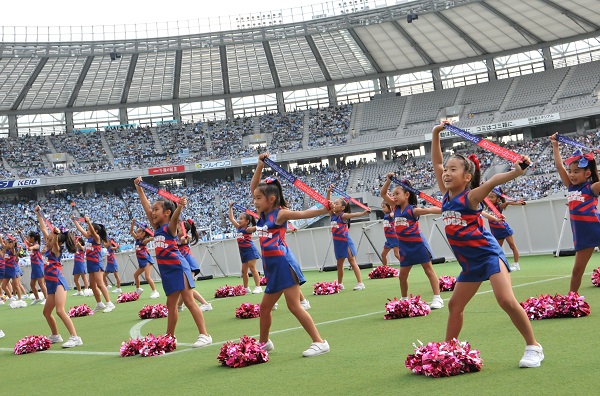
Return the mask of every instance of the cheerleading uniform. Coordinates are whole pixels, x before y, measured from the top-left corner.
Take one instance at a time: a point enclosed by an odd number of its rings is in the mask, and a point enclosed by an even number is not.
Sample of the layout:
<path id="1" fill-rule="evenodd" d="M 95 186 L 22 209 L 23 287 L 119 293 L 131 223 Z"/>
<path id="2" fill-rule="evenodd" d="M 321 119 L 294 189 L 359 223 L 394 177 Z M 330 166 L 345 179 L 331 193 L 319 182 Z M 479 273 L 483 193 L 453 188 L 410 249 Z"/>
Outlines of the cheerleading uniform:
<path id="1" fill-rule="evenodd" d="M 86 254 L 87 272 L 92 273 L 104 271 L 102 264 L 102 250 L 100 243 L 95 242 L 94 238 L 90 237 L 85 244 Z"/>
<path id="2" fill-rule="evenodd" d="M 5 274 L 5 265 L 4 254 L 0 254 L 0 279 L 3 279 Z"/>
<path id="3" fill-rule="evenodd" d="M 383 225 L 384 233 L 386 240 L 384 247 L 386 249 L 392 249 L 400 246 L 399 245 L 398 238 L 396 234 L 393 215 L 390 213 L 384 215 L 383 220 Z"/>
<path id="4" fill-rule="evenodd" d="M 39 249 L 31 251 L 30 255 L 31 269 L 31 279 L 38 279 L 44 277 L 43 264 L 43 258 L 41 253 Z"/>
<path id="5" fill-rule="evenodd" d="M 513 235 L 513 231 L 504 219 L 497 222 L 498 221 L 488 220 L 489 224 L 491 233 L 497 240 L 501 240 Z M 500 205 L 496 205 L 497 210 L 502 214 L 502 210 Z"/>
<path id="6" fill-rule="evenodd" d="M 242 263 L 245 263 L 251 260 L 260 259 L 259 253 L 251 239 L 252 237 L 252 233 L 248 232 L 247 228 L 238 228 L 236 236 L 239 250 L 240 256 Z"/>
<path id="7" fill-rule="evenodd" d="M 142 268 L 146 267 L 148 264 L 153 265 L 154 263 L 149 253 L 146 245 L 142 244 L 143 240 L 137 240 L 135 241 L 136 251 L 136 256 L 138 263 L 139 267 Z"/>
<path id="8" fill-rule="evenodd" d="M 62 285 L 65 291 L 69 290 L 67 282 L 62 273 L 62 264 L 60 258 L 62 255 L 62 247 L 60 253 L 58 257 L 55 256 L 51 249 L 47 250 L 43 255 L 49 260 L 44 268 L 44 277 L 47 289 L 47 294 L 55 294 L 57 289 L 58 285 Z"/>
<path id="9" fill-rule="evenodd" d="M 74 256 L 74 260 L 73 275 L 81 274 L 85 274 L 87 273 L 87 269 L 85 261 L 85 250 L 79 250 L 79 249 L 75 252 Z"/>
<path id="10" fill-rule="evenodd" d="M 163 288 L 167 296 L 175 292 L 180 291 L 185 289 L 185 285 L 183 277 L 185 275 L 188 281 L 190 288 L 194 288 L 195 284 L 189 264 L 184 258 L 180 252 L 177 245 L 177 237 L 172 235 L 168 228 L 168 224 L 164 224 L 156 229 L 154 239 L 155 245 L 156 259 L 162 280 Z"/>
<path id="11" fill-rule="evenodd" d="M 178 245 L 179 250 L 184 259 L 187 261 L 194 276 L 196 276 L 200 271 L 199 266 L 194 257 L 192 256 L 189 244 L 180 244 L 182 245 Z"/>
<path id="12" fill-rule="evenodd" d="M 400 264 L 401 267 L 410 266 L 417 264 L 427 263 L 431 261 L 432 253 L 430 248 L 419 227 L 418 221 L 419 217 L 414 215 L 414 207 L 410 204 L 403 210 L 400 206 L 395 206 L 394 211 L 394 222 L 396 234 L 399 242 Z"/>
<path id="13" fill-rule="evenodd" d="M 356 250 L 353 242 L 348 233 L 348 221 L 343 220 L 343 214 L 339 215 L 332 213 L 331 216 L 331 222 L 333 242 L 334 250 L 336 259 L 348 258 L 349 256 L 348 250 L 350 249 L 351 256 L 356 256 Z"/>
<path id="14" fill-rule="evenodd" d="M 462 269 L 456 281 L 465 282 L 481 282 L 487 280 L 492 275 L 500 272 L 500 260 L 510 273 L 508 262 L 503 251 L 494 237 L 483 225 L 483 220 L 480 215 L 482 210 L 482 205 L 476 211 L 468 207 L 468 193 L 472 190 L 468 189 L 450 199 L 448 192 L 444 195 L 442 203 L 442 214 L 445 225 L 445 230 L 448 241 Z"/>
<path id="15" fill-rule="evenodd" d="M 110 247 L 107 247 L 107 257 L 106 268 L 105 272 L 109 273 L 113 273 L 118 272 L 118 265 L 116 261 L 115 254 L 114 250 L 113 250 L 112 246 L 108 246 Z"/>
<path id="16" fill-rule="evenodd" d="M 10 279 L 17 278 L 18 276 L 17 262 L 15 254 L 8 249 L 5 252 L 4 262 L 5 266 L 4 279 Z"/>
<path id="17" fill-rule="evenodd" d="M 571 185 L 568 189 L 567 197 L 570 214 L 570 219 L 573 237 L 574 247 L 576 251 L 592 247 L 600 246 L 600 216 L 597 209 L 598 201 L 598 196 L 592 190 L 590 181 L 577 185 Z"/>
<path id="18" fill-rule="evenodd" d="M 259 236 L 263 260 L 263 265 L 267 284 L 265 290 L 267 294 L 275 293 L 290 287 L 296 284 L 296 278 L 300 286 L 306 282 L 306 280 L 296 259 L 286 243 L 285 238 L 287 227 L 287 222 L 281 225 L 276 225 L 276 220 L 280 209 L 276 209 L 266 214 L 262 214 L 257 223 L 257 232 Z"/>

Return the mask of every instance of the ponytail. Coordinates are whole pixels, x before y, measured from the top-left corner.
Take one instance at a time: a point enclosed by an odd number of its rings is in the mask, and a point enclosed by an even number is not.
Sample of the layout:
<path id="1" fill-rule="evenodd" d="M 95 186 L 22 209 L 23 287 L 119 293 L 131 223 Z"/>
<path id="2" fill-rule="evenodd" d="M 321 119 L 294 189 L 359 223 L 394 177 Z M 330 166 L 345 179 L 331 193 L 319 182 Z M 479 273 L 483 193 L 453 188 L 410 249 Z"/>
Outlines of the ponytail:
<path id="1" fill-rule="evenodd" d="M 475 154 L 471 154 L 468 156 L 468 160 L 472 162 L 474 166 L 474 170 L 472 179 L 470 185 L 472 190 L 473 189 L 478 187 L 481 183 L 481 173 L 479 160 Z"/>
<path id="2" fill-rule="evenodd" d="M 192 219 L 188 219 L 184 222 L 184 226 L 186 230 L 186 232 L 192 236 L 191 243 L 191 245 L 194 245 L 198 243 L 200 237 L 196 227 L 195 223 Z"/>

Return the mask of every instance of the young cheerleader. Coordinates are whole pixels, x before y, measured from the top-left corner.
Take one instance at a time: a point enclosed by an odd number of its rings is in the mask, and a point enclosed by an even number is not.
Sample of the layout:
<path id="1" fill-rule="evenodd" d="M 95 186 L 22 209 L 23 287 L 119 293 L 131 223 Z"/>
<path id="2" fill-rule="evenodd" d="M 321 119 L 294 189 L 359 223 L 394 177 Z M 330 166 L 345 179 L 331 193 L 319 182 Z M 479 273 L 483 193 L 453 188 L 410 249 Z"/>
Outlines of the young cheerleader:
<path id="1" fill-rule="evenodd" d="M 522 335 L 526 343 L 525 353 L 519 363 L 519 367 L 539 367 L 544 357 L 543 350 L 536 340 L 531 324 L 525 312 L 515 297 L 512 288 L 507 259 L 494 237 L 483 226 L 480 214 L 482 210 L 482 201 L 495 186 L 505 183 L 525 173 L 520 164 L 529 162 L 527 158 L 516 162 L 513 170 L 492 176 L 489 180 L 480 185 L 480 173 L 473 162 L 461 155 L 452 155 L 444 166 L 440 138 L 440 134 L 446 122 L 443 122 L 432 129 L 432 161 L 436 178 L 440 189 L 444 194 L 442 208 L 446 234 L 453 251 L 463 269 L 458 277 L 454 291 L 448 303 L 449 314 L 446 335 L 446 341 L 458 338 L 463 325 L 464 310 L 468 302 L 473 298 L 483 281 L 489 279 L 495 296 L 500 306 L 510 317 L 514 325 Z"/>
<path id="2" fill-rule="evenodd" d="M 2 246 L 4 257 L 4 263 L 5 267 L 4 276 L 2 280 L 2 288 L 11 301 L 17 301 L 21 307 L 25 307 L 27 304 L 22 301 L 22 294 L 18 275 L 16 255 L 16 239 L 6 234 L 6 240 L 0 236 L 0 243 Z M 8 286 L 10 281 L 12 288 Z"/>
<path id="3" fill-rule="evenodd" d="M 364 290 L 365 286 L 363 282 L 361 273 L 355 258 L 356 254 L 356 250 L 353 242 L 349 235 L 348 230 L 350 226 L 349 220 L 353 218 L 364 216 L 369 214 L 371 209 L 358 213 L 350 213 L 350 204 L 341 198 L 337 198 L 333 203 L 329 212 L 331 219 L 332 234 L 335 257 L 337 261 L 337 280 L 343 291 L 344 262 L 347 259 L 356 277 L 357 283 L 352 290 Z M 328 188 L 326 199 L 329 201 L 333 187 L 333 184 Z"/>
<path id="4" fill-rule="evenodd" d="M 185 221 L 181 222 L 178 228 L 178 248 L 180 252 L 189 265 L 193 275 L 196 277 L 200 272 L 198 264 L 192 255 L 189 247 L 190 241 L 193 246 L 199 241 L 199 235 L 196 226 L 192 219 L 188 219 Z M 202 311 L 209 311 L 213 309 L 211 304 L 207 302 L 197 290 L 194 288 L 192 292 L 195 300 L 201 303 L 200 307 Z M 179 297 L 177 311 L 182 312 L 184 308 L 182 295 Z"/>
<path id="5" fill-rule="evenodd" d="M 87 275 L 87 269 L 85 261 L 85 254 L 84 239 L 78 236 L 75 243 L 76 249 L 74 256 L 74 265 L 72 273 L 74 277 L 74 281 L 77 291 L 73 296 L 91 296 L 93 293 L 89 286 Z M 79 283 L 80 277 L 83 281 L 84 285 L 84 289 L 82 291 L 80 281 Z"/>
<path id="6" fill-rule="evenodd" d="M 250 189 L 257 212 L 260 216 L 257 227 L 260 239 L 265 275 L 268 280 L 260 306 L 260 339 L 264 349 L 270 351 L 274 349 L 273 343 L 269 338 L 270 329 L 272 322 L 272 311 L 281 295 L 285 295 L 286 303 L 290 311 L 297 319 L 311 338 L 313 342 L 309 348 L 303 352 L 303 356 L 308 357 L 320 355 L 329 352 L 330 348 L 326 340 L 322 339 L 309 313 L 300 304 L 301 297 L 300 286 L 306 281 L 298 263 L 286 243 L 285 238 L 288 220 L 310 218 L 327 213 L 327 208 L 312 210 L 296 211 L 288 210 L 280 183 L 277 179 L 270 177 L 261 182 L 260 178 L 264 165 L 263 161 L 269 154 L 261 154 L 251 182 Z"/>
<path id="7" fill-rule="evenodd" d="M 85 245 L 86 257 L 87 271 L 89 275 L 90 287 L 97 303 L 93 311 L 96 312 L 102 311 L 108 313 L 114 310 L 115 306 L 110 300 L 108 290 L 104 284 L 103 275 L 101 243 L 107 241 L 107 233 L 105 228 L 102 224 L 92 223 L 90 219 L 86 215 L 85 220 L 88 226 L 88 231 L 85 230 L 73 216 L 72 221 L 80 232 L 87 240 Z M 106 304 L 102 303 L 101 296 L 105 298 Z"/>
<path id="8" fill-rule="evenodd" d="M 582 277 L 595 247 L 600 246 L 600 217 L 597 208 L 600 185 L 597 165 L 592 153 L 583 154 L 579 149 L 573 155 L 565 160 L 566 169 L 563 163 L 555 132 L 550 138 L 553 148 L 555 165 L 562 181 L 568 189 L 567 198 L 569 208 L 574 247 L 576 254 L 570 284 L 570 291 L 577 292 L 581 285 Z"/>
<path id="9" fill-rule="evenodd" d="M 134 279 L 136 287 L 136 292 L 139 296 L 143 293 L 143 289 L 141 288 L 140 275 L 143 273 L 146 280 L 152 291 L 150 298 L 152 299 L 159 298 L 160 295 L 151 276 L 152 266 L 154 263 L 150 254 L 147 248 L 148 243 L 154 240 L 151 230 L 142 228 L 135 229 L 136 219 L 132 219 L 130 229 L 130 233 L 135 240 L 137 263 L 138 261 L 138 267 L 134 273 Z"/>
<path id="10" fill-rule="evenodd" d="M 32 231 L 28 234 L 26 248 L 30 252 L 31 272 L 31 276 L 30 287 L 35 297 L 31 304 L 32 305 L 44 302 L 47 297 L 47 289 L 44 281 L 43 262 L 42 255 L 40 251 L 41 239 L 39 232 Z M 44 298 L 39 297 L 38 287 L 42 292 Z"/>
<path id="11" fill-rule="evenodd" d="M 234 217 L 233 212 L 233 207 L 234 203 L 230 201 L 229 208 L 229 220 L 237 230 L 237 240 L 240 256 L 242 263 L 242 275 L 243 283 L 246 293 L 258 294 L 262 292 L 262 288 L 260 285 L 260 278 L 256 266 L 256 261 L 261 257 L 251 239 L 253 234 L 256 230 L 256 222 L 254 217 L 246 213 L 241 213 L 237 221 Z M 249 287 L 249 282 L 248 269 L 251 273 L 255 284 L 255 288 L 251 291 Z"/>
<path id="12" fill-rule="evenodd" d="M 143 179 L 139 176 L 134 182 L 143 208 L 147 216 L 149 223 L 154 229 L 154 235 L 156 256 L 164 290 L 167 297 L 167 306 L 169 313 L 168 317 L 167 334 L 175 335 L 175 331 L 178 318 L 177 302 L 181 295 L 185 305 L 189 310 L 200 333 L 197 340 L 192 347 L 203 347 L 212 344 L 212 338 L 207 332 L 202 311 L 194 301 L 192 290 L 195 286 L 193 276 L 188 263 L 183 257 L 177 247 L 177 229 L 182 208 L 187 205 L 187 198 L 183 197 L 179 206 L 171 201 L 161 198 L 152 204 L 148 200 L 142 188 L 139 184 Z"/>
<path id="13" fill-rule="evenodd" d="M 383 250 L 381 254 L 382 261 L 382 265 L 388 265 L 387 256 L 390 250 L 393 250 L 395 258 L 400 262 L 399 245 L 398 238 L 395 230 L 394 219 L 394 215 L 392 211 L 392 206 L 384 200 L 381 207 L 384 214 L 383 223 L 384 234 L 386 239 Z"/>
<path id="14" fill-rule="evenodd" d="M 118 271 L 118 265 L 116 261 L 115 255 L 115 251 L 119 249 L 119 244 L 112 239 L 109 241 L 102 241 L 102 245 L 107 249 L 107 256 L 106 269 L 103 275 L 103 282 L 105 286 L 108 286 L 108 274 L 111 273 L 114 275 L 116 282 L 116 288 L 111 292 L 116 293 L 121 293 L 121 280 Z"/>
<path id="15" fill-rule="evenodd" d="M 488 218 L 491 233 L 497 240 L 500 246 L 502 247 L 505 239 L 513 253 L 513 265 L 510 267 L 511 271 L 516 271 L 520 270 L 519 259 L 519 253 L 513 238 L 513 231 L 504 219 L 493 220 Z M 526 201 L 506 201 L 500 187 L 497 187 L 492 190 L 488 196 L 489 200 L 496 206 L 497 210 L 501 213 L 510 205 L 525 205 Z"/>
<path id="16" fill-rule="evenodd" d="M 64 244 L 69 251 L 74 253 L 75 249 L 73 237 L 69 232 L 63 233 L 58 228 L 54 228 L 53 232 L 49 232 L 40 212 L 40 207 L 36 206 L 34 209 L 43 235 L 46 242 L 44 255 L 49 260 L 44 269 L 44 276 L 47 287 L 48 294 L 46 303 L 44 307 L 43 313 L 48 323 L 52 334 L 48 337 L 52 343 L 58 343 L 63 341 L 58 331 L 57 323 L 52 313 L 55 308 L 57 314 L 67 329 L 70 335 L 69 339 L 61 345 L 64 349 L 83 345 L 81 338 L 77 335 L 75 327 L 71 319 L 65 311 L 65 306 L 68 287 L 67 282 L 62 273 L 62 269 L 61 258 Z"/>
<path id="17" fill-rule="evenodd" d="M 439 282 L 431 261 L 432 255 L 431 250 L 419 227 L 419 216 L 427 214 L 441 214 L 441 209 L 437 207 L 425 208 L 417 208 L 418 200 L 415 194 L 406 190 L 400 185 L 396 186 L 393 191 L 393 198 L 388 197 L 388 189 L 395 173 L 388 173 L 386 182 L 382 186 L 380 193 L 386 203 L 394 207 L 394 224 L 399 244 L 400 256 L 400 268 L 399 279 L 402 299 L 408 299 L 408 277 L 413 265 L 420 263 L 429 281 L 433 292 L 433 299 L 430 305 L 431 309 L 439 309 L 445 306 L 440 295 Z M 409 181 L 403 181 L 408 187 L 412 187 Z"/>

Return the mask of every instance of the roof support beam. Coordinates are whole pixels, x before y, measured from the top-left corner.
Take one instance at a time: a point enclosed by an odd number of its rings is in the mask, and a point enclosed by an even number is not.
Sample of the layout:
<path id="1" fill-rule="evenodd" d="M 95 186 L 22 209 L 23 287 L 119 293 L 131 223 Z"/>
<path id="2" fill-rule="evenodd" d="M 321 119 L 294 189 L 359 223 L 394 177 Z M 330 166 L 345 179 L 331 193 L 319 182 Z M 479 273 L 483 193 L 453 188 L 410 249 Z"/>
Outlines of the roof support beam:
<path id="1" fill-rule="evenodd" d="M 262 43 L 268 63 L 275 87 L 277 88 L 281 87 L 280 81 L 275 65 L 270 44 L 268 41 L 263 41 Z"/>
<path id="2" fill-rule="evenodd" d="M 583 23 L 591 27 L 595 30 L 600 30 L 600 25 L 597 24 L 557 4 L 550 0 L 539 0 L 544 3 L 554 8 L 574 21 Z"/>
<path id="3" fill-rule="evenodd" d="M 230 85 L 229 80 L 227 60 L 226 47 L 225 45 L 220 45 L 219 48 L 220 53 L 220 57 L 222 76 L 223 82 L 224 94 L 229 94 L 230 92 Z"/>
<path id="4" fill-rule="evenodd" d="M 367 58 L 377 73 L 383 73 L 383 69 L 379 66 L 370 52 L 366 47 L 354 29 L 355 28 L 348 28 L 347 30 L 350 34 L 359 47 L 363 53 Z"/>
<path id="5" fill-rule="evenodd" d="M 175 51 L 175 68 L 174 72 L 173 95 L 173 99 L 178 99 L 179 97 L 180 84 L 181 76 L 182 54 L 183 50 L 180 49 Z"/>
<path id="6" fill-rule="evenodd" d="M 318 64 L 327 82 L 328 81 L 332 81 L 331 75 L 327 69 L 322 57 L 319 52 L 313 39 L 311 35 L 306 35 L 305 38 Z"/>
<path id="7" fill-rule="evenodd" d="M 93 60 L 95 56 L 88 56 L 80 73 L 78 79 L 67 104 L 68 109 L 73 106 L 77 98 L 83 83 L 86 77 Z"/>
<path id="8" fill-rule="evenodd" d="M 427 64 L 433 64 L 434 62 L 433 60 L 423 49 L 413 38 L 396 20 L 395 20 L 390 22 L 402 35 L 411 45 L 417 52 L 425 62 Z"/>
<path id="9" fill-rule="evenodd" d="M 463 39 L 476 51 L 483 55 L 488 54 L 488 51 L 487 51 L 471 37 L 450 20 L 444 15 L 440 12 L 437 12 L 434 14 L 438 17 L 460 36 Z"/>
<path id="10" fill-rule="evenodd" d="M 17 110 L 25 98 L 30 89 L 37 78 L 46 64 L 49 58 L 47 57 L 42 57 L 33 72 L 30 76 L 27 82 L 13 104 L 10 110 Z"/>
<path id="11" fill-rule="evenodd" d="M 123 90 L 121 99 L 120 103 L 123 104 L 127 103 L 128 96 L 130 89 L 137 62 L 140 53 L 134 53 L 131 57 L 125 83 Z"/>
<path id="12" fill-rule="evenodd" d="M 516 30 L 520 33 L 526 38 L 528 37 L 532 39 L 533 43 L 530 41 L 531 44 L 535 43 L 539 43 L 538 44 L 543 42 L 543 40 L 533 33 L 528 30 L 505 14 L 486 2 L 480 2 L 479 4 L 506 22 L 510 26 Z"/>

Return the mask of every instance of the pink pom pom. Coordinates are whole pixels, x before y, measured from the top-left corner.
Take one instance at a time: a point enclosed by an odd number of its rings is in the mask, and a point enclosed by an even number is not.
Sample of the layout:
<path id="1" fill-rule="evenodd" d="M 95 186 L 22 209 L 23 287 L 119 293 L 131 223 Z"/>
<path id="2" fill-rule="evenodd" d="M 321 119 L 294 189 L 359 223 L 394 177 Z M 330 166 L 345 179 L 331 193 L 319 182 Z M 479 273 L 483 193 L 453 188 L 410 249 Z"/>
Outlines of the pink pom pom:
<path id="1" fill-rule="evenodd" d="M 14 349 L 14 354 L 18 355 L 42 351 L 49 349 L 51 345 L 51 342 L 49 338 L 45 336 L 28 336 L 16 342 Z"/>
<path id="2" fill-rule="evenodd" d="M 447 291 L 453 291 L 456 283 L 456 278 L 452 276 L 446 276 L 444 275 L 439 278 L 439 284 L 440 292 Z"/>
<path id="3" fill-rule="evenodd" d="M 71 317 L 82 317 L 94 314 L 93 310 L 86 304 L 81 305 L 70 308 L 68 312 L 68 316 Z"/>
<path id="4" fill-rule="evenodd" d="M 139 354 L 144 357 L 151 356 L 156 356 L 171 352 L 176 349 L 176 338 L 169 334 L 162 336 L 155 337 L 154 335 L 150 334 L 149 335 L 140 339 L 131 339 L 127 342 L 123 342 L 120 348 L 120 354 L 122 357 L 133 356 Z"/>
<path id="5" fill-rule="evenodd" d="M 117 300 L 118 303 L 130 302 L 135 301 L 139 299 L 139 294 L 135 292 L 129 292 L 125 293 L 121 293 L 118 297 Z"/>
<path id="6" fill-rule="evenodd" d="M 267 284 L 267 278 L 265 277 L 260 277 L 260 286 L 266 286 Z"/>
<path id="7" fill-rule="evenodd" d="M 439 378 L 480 371 L 483 363 L 478 350 L 473 350 L 467 342 L 461 342 L 454 338 L 452 341 L 444 342 L 431 342 L 426 345 L 415 346 L 415 354 L 409 354 L 405 362 L 405 366 L 414 373 L 427 376 Z"/>
<path id="8" fill-rule="evenodd" d="M 224 298 L 229 297 L 242 296 L 246 294 L 245 288 L 241 285 L 233 286 L 225 285 L 225 286 L 218 288 L 215 293 L 215 298 Z"/>
<path id="9" fill-rule="evenodd" d="M 386 303 L 385 308 L 386 312 L 383 319 L 397 319 L 409 317 L 426 316 L 432 311 L 427 303 L 420 299 L 420 296 L 413 297 L 412 295 L 406 300 L 398 300 L 395 298 Z"/>
<path id="10" fill-rule="evenodd" d="M 314 289 L 313 294 L 316 295 L 327 295 L 339 293 L 341 290 L 341 285 L 336 281 L 332 282 L 320 282 L 313 285 Z"/>
<path id="11" fill-rule="evenodd" d="M 237 368 L 268 362 L 268 352 L 262 348 L 259 342 L 254 338 L 245 335 L 240 338 L 240 342 L 236 343 L 229 341 L 224 344 L 223 345 L 217 358 L 220 363 L 229 367 Z"/>
<path id="12" fill-rule="evenodd" d="M 142 308 L 139 312 L 140 319 L 150 319 L 163 318 L 168 316 L 168 309 L 165 305 L 161 304 L 157 304 L 155 305 L 147 305 Z"/>
<path id="13" fill-rule="evenodd" d="M 240 319 L 255 318 L 260 316 L 260 305 L 258 304 L 247 303 L 243 303 L 236 309 L 236 313 L 235 316 Z"/>
<path id="14" fill-rule="evenodd" d="M 567 317 L 581 317 L 589 315 L 591 312 L 589 304 L 585 302 L 583 297 L 574 292 L 569 292 L 567 296 L 563 296 L 559 294 L 552 296 L 548 294 L 530 298 L 525 301 L 520 303 L 530 320 L 536 320 L 556 318 Z"/>
<path id="15" fill-rule="evenodd" d="M 593 270 L 593 272 L 591 276 L 591 281 L 594 286 L 599 287 L 600 287 L 600 267 L 598 268 Z"/>
<path id="16" fill-rule="evenodd" d="M 376 267 L 367 275 L 371 279 L 381 279 L 385 278 L 398 277 L 399 275 L 399 270 L 396 268 L 391 267 L 386 265 L 381 265 Z"/>

